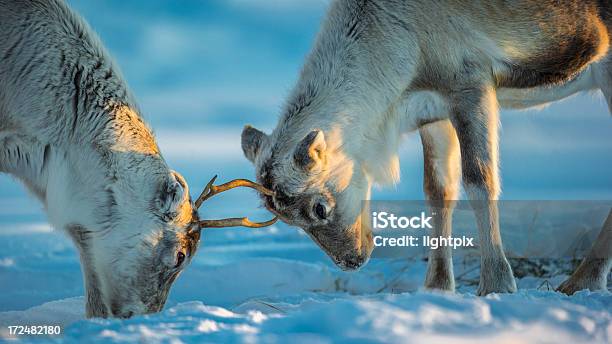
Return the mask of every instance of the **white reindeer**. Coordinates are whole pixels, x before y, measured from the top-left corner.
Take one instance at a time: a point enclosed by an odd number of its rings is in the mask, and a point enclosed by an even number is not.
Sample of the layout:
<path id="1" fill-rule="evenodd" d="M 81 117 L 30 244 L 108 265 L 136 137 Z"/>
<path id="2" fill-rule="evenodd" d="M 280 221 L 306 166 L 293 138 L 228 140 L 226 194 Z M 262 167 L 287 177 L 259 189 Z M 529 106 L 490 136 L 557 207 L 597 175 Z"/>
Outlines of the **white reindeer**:
<path id="1" fill-rule="evenodd" d="M 264 193 L 268 191 L 245 180 L 238 180 L 219 186 L 209 184 L 195 204 L 191 202 L 186 182 L 179 174 L 169 169 L 160 152 L 151 131 L 142 120 L 134 100 L 114 63 L 87 25 L 60 0 L 0 0 L 0 172 L 10 173 L 20 179 L 44 204 L 53 228 L 65 230 L 75 243 L 80 253 L 86 292 L 86 316 L 91 317 L 128 317 L 132 315 L 159 311 L 163 307 L 172 283 L 192 258 L 197 250 L 201 228 L 238 225 L 259 226 L 271 223 L 256 224 L 244 219 L 199 221 L 196 210 L 204 200 L 218 193 L 237 186 L 254 187 Z"/>
<path id="2" fill-rule="evenodd" d="M 342 269 L 356 269 L 366 261 L 372 249 L 371 229 L 360 221 L 361 200 L 369 199 L 372 183 L 387 184 L 397 182 L 399 177 L 398 145 L 403 134 L 419 130 L 424 148 L 425 162 L 424 190 L 430 202 L 446 202 L 447 207 L 435 216 L 435 235 L 451 235 L 451 218 L 461 179 L 476 214 L 481 246 L 481 272 L 478 294 L 516 291 L 516 284 L 501 243 L 496 200 L 500 192 L 498 172 L 498 105 L 516 108 L 535 106 L 563 98 L 580 91 L 600 89 L 612 110 L 612 55 L 609 48 L 612 31 L 612 4 L 607 0 L 528 0 L 512 1 L 490 0 L 338 0 L 333 2 L 295 87 L 274 131 L 269 136 L 247 125 L 242 134 L 242 147 L 247 158 L 255 164 L 257 179 L 276 194 L 264 197 L 265 205 L 283 220 L 303 228 Z M 591 252 L 560 290 L 569 294 L 581 289 L 605 289 L 606 277 L 612 263 L 612 212 Z M 425 285 L 429 288 L 455 290 L 450 248 L 431 251 Z"/>

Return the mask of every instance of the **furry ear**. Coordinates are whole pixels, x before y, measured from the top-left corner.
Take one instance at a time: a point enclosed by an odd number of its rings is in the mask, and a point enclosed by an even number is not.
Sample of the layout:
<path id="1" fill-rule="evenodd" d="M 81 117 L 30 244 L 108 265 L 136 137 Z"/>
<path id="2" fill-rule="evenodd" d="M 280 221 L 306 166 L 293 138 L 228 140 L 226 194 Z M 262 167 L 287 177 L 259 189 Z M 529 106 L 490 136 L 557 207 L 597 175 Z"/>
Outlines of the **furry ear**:
<path id="1" fill-rule="evenodd" d="M 169 221 L 175 219 L 181 211 L 182 207 L 189 199 L 189 191 L 187 183 L 181 175 L 174 171 L 171 171 L 167 178 L 161 183 L 155 202 L 158 213 L 164 221 Z"/>
<path id="2" fill-rule="evenodd" d="M 325 162 L 326 154 L 326 143 L 324 133 L 320 130 L 313 130 L 298 144 L 294 155 L 294 159 L 297 165 L 304 169 L 309 170 Z"/>
<path id="3" fill-rule="evenodd" d="M 254 162 L 264 141 L 268 139 L 267 135 L 251 126 L 247 124 L 244 128 L 241 135 L 241 144 L 243 152 L 245 156 L 250 162 Z"/>

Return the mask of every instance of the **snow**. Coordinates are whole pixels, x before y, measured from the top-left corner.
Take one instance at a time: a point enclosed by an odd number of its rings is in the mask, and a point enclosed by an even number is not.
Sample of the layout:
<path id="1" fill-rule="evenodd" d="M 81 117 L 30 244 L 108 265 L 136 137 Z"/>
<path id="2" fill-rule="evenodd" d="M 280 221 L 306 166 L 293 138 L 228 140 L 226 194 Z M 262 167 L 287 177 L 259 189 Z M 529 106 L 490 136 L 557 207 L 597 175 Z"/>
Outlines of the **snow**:
<path id="1" fill-rule="evenodd" d="M 478 277 L 478 262 L 459 257 L 455 259 L 458 293 L 429 292 L 422 289 L 427 262 L 417 258 L 373 259 L 359 272 L 343 272 L 334 267 L 300 231 L 284 226 L 274 226 L 261 230 L 219 230 L 204 232 L 202 250 L 173 288 L 166 307 L 161 313 L 126 319 L 84 319 L 84 300 L 82 296 L 70 297 L 66 295 L 82 295 L 82 285 L 76 253 L 67 238 L 55 232 L 30 232 L 0 236 L 0 251 L 11 264 L 0 265 L 0 336 L 9 337 L 7 325 L 61 325 L 63 335 L 50 338 L 19 337 L 23 340 L 65 342 L 145 342 L 149 343 L 250 342 L 346 342 L 356 340 L 368 342 L 417 342 L 422 343 L 451 342 L 577 342 L 608 343 L 612 338 L 612 295 L 606 292 L 596 293 L 583 291 L 569 297 L 551 290 L 568 276 L 562 274 L 549 277 L 526 276 L 517 280 L 520 290 L 515 294 L 493 294 L 486 297 L 475 297 L 475 283 L 469 282 Z"/>
<path id="2" fill-rule="evenodd" d="M 230 342 L 234 341 L 291 342 L 346 342 L 354 340 L 391 342 L 403 342 L 413 340 L 420 342 L 437 342 L 451 339 L 457 342 L 587 342 L 605 342 L 612 333 L 609 314 L 605 308 L 611 306 L 603 296 L 586 292 L 569 299 L 554 293 L 533 291 L 507 295 L 495 295 L 485 298 L 428 293 L 351 297 L 338 297 L 328 301 L 305 299 L 298 303 L 271 303 L 268 308 L 252 306 L 233 311 L 206 305 L 198 301 L 183 303 L 156 315 L 123 321 L 103 320 L 77 323 L 65 334 L 75 340 L 84 339 L 95 342 L 128 341 L 165 342 L 180 338 L 182 342 Z"/>
<path id="3" fill-rule="evenodd" d="M 509 343 L 612 342 L 612 295 L 582 291 L 570 297 L 551 291 L 567 277 L 572 265 L 533 261 L 550 272 L 544 276 L 533 274 L 530 264 L 516 270 L 518 293 L 475 297 L 479 273 L 478 262 L 459 255 L 455 258 L 456 294 L 427 292 L 422 289 L 426 268 L 421 251 L 404 258 L 373 258 L 360 272 L 340 272 L 302 231 L 282 224 L 263 229 L 225 229 L 204 231 L 199 254 L 174 285 L 165 308 L 161 313 L 124 320 L 84 319 L 84 294 L 78 255 L 69 239 L 50 228 L 41 209 L 12 178 L 0 175 L 0 337 L 8 337 L 8 325 L 47 324 L 62 326 L 62 336 L 51 338 L 19 337 L 20 341 L 188 343 L 211 342 L 405 342 Z M 253 178 L 253 170 L 240 151 L 240 131 L 247 122 L 267 131 L 273 127 L 283 100 L 294 81 L 319 24 L 326 1 L 289 1 L 280 7 L 275 1 L 236 0 L 175 3 L 164 2 L 109 0 L 70 2 L 89 20 L 120 65 L 158 139 L 162 152 L 170 165 L 185 176 L 193 193 L 197 193 L 215 173 L 221 182 L 234 178 Z M 505 199 L 612 199 L 612 159 L 603 159 L 612 149 L 612 122 L 600 96 L 581 95 L 537 112 L 502 111 L 501 160 Z M 528 219 L 506 218 L 502 227 L 506 248 L 516 256 L 534 257 L 549 248 L 568 251 L 577 231 L 588 231 L 591 238 L 595 224 L 573 226 L 567 215 L 536 223 Z M 401 149 L 402 182 L 394 188 L 374 190 L 375 199 L 422 199 L 422 159 L 418 137 L 412 135 Z M 247 215 L 258 221 L 269 218 L 253 192 L 238 190 L 211 200 L 201 214 L 216 218 Z M 534 227 L 529 243 L 520 236 L 530 226 Z M 457 233 L 474 226 L 456 227 Z"/>
<path id="4" fill-rule="evenodd" d="M 21 312 L 3 312 L 0 322 L 5 323 L 8 316 L 13 323 L 36 322 L 57 324 L 57 319 L 68 319 L 62 341 L 68 342 L 84 340 L 91 342 L 236 342 L 344 342 L 354 340 L 378 342 L 404 342 L 412 340 L 425 343 L 445 341 L 462 342 L 541 342 L 545 343 L 576 342 L 607 343 L 612 336 L 611 297 L 607 294 L 592 293 L 585 291 L 569 297 L 550 291 L 522 290 L 515 294 L 492 295 L 483 298 L 468 294 L 450 294 L 419 291 L 396 294 L 387 293 L 366 295 L 353 295 L 341 293 L 304 293 L 287 297 L 255 298 L 230 309 L 206 304 L 201 301 L 190 301 L 175 305 L 158 314 L 138 317 L 127 320 L 78 320 L 83 306 L 83 298 L 76 298 L 52 302 Z M 300 264 L 296 264 L 285 281 L 290 284 L 299 282 Z M 321 287 L 328 288 L 327 281 L 323 278 Z M 314 287 L 308 284 L 303 291 Z M 283 268 L 289 268 L 286 261 Z"/>

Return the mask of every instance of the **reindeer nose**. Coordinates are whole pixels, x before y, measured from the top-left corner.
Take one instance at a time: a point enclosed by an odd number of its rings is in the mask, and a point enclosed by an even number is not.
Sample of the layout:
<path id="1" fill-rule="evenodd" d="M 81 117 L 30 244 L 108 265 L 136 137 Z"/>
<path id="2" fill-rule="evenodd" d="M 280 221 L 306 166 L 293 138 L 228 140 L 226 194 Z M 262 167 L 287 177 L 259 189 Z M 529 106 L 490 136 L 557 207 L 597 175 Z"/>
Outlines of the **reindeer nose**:
<path id="1" fill-rule="evenodd" d="M 360 268 L 363 264 L 365 261 L 365 256 L 351 255 L 350 256 L 346 256 L 338 262 L 338 264 L 342 270 L 347 271 L 356 270 Z"/>
<path id="2" fill-rule="evenodd" d="M 133 316 L 135 312 L 131 311 L 113 311 L 112 313 L 114 317 L 125 319 L 127 319 Z"/>

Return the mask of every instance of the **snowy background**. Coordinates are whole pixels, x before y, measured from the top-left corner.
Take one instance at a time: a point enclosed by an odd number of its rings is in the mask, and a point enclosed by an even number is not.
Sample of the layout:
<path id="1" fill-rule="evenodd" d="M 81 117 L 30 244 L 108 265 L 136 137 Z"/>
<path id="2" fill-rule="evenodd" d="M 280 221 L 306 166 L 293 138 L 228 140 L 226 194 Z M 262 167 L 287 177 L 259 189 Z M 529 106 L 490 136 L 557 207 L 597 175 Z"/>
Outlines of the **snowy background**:
<path id="1" fill-rule="evenodd" d="M 425 270 L 423 259 L 375 259 L 357 273 L 341 273 L 300 230 L 281 224 L 262 230 L 235 229 L 206 231 L 199 254 L 173 287 L 165 310 L 160 314 L 124 320 L 83 320 L 83 289 L 78 258 L 70 241 L 47 225 L 41 206 L 28 196 L 21 185 L 2 174 L 0 184 L 0 335 L 6 335 L 6 325 L 37 323 L 63 325 L 63 340 L 136 341 L 326 341 L 365 340 L 433 342 L 441 340 L 527 342 L 612 342 L 612 297 L 608 294 L 582 292 L 570 298 L 549 290 L 557 286 L 571 269 L 571 262 L 561 264 L 542 261 L 514 263 L 520 291 L 513 295 L 473 296 L 478 272 L 477 260 L 465 258 L 456 259 L 457 295 L 420 292 Z M 169 164 L 185 176 L 192 190 L 199 190 L 216 173 L 223 180 L 242 177 L 253 178 L 253 169 L 242 156 L 239 137 L 243 125 L 249 123 L 267 131 L 272 129 L 316 32 L 327 4 L 322 0 L 217 0 L 180 2 L 107 0 L 70 2 L 96 30 L 117 61 L 132 88 Z M 612 121 L 600 94 L 582 94 L 539 111 L 502 111 L 501 155 L 504 199 L 612 200 Z M 397 187 L 374 191 L 375 199 L 422 199 L 422 161 L 420 144 L 416 134 L 402 148 L 402 181 Z M 234 191 L 208 203 L 203 216 L 216 217 L 248 214 L 260 220 L 268 216 L 250 191 Z"/>

